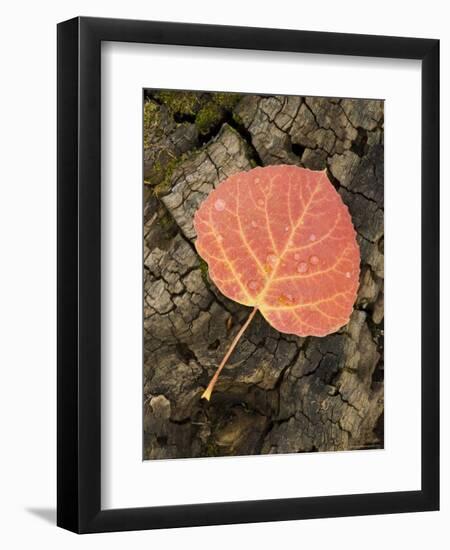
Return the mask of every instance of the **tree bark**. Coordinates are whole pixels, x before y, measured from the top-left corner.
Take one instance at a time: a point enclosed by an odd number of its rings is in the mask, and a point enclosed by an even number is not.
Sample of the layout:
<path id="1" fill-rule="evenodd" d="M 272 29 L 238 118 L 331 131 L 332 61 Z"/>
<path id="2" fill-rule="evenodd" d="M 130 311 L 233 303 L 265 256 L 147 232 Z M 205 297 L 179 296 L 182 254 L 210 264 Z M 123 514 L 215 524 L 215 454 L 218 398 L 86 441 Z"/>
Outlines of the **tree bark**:
<path id="1" fill-rule="evenodd" d="M 145 133 L 144 286 L 144 459 L 322 451 L 379 448 L 384 446 L 383 425 L 383 296 L 384 262 L 383 253 L 384 216 L 383 159 L 383 101 L 247 95 L 224 104 L 209 94 L 200 94 L 188 113 L 179 111 L 150 91 L 147 103 L 151 103 Z M 251 310 L 223 297 L 209 277 L 206 264 L 199 258 L 194 248 L 195 234 L 192 222 L 195 210 L 213 188 L 229 175 L 255 166 L 285 163 L 326 171 L 349 208 L 358 235 L 362 266 L 359 294 L 350 322 L 338 332 L 323 338 L 281 335 L 257 313 L 220 374 L 210 402 L 200 399 L 208 383 Z M 205 127 L 205 111 L 213 102 L 218 103 L 211 123 Z"/>

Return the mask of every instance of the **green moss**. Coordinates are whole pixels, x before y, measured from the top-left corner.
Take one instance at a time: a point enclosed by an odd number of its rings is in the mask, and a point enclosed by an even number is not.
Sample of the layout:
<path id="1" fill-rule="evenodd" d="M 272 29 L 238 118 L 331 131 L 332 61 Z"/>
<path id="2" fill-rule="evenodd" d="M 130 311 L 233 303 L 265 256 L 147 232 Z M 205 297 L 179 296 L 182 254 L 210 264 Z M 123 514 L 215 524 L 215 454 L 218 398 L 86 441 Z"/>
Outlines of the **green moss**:
<path id="1" fill-rule="evenodd" d="M 158 222 L 158 223 L 163 230 L 168 234 L 172 234 L 176 229 L 176 225 L 173 219 L 168 213 L 165 213 L 159 217 Z"/>
<path id="2" fill-rule="evenodd" d="M 241 98 L 241 94 L 234 93 L 220 92 L 210 93 L 170 90 L 162 90 L 155 93 L 155 98 L 162 103 L 173 113 L 188 115 L 196 115 L 203 106 L 211 100 L 217 106 L 227 110 L 231 110 Z"/>
<path id="3" fill-rule="evenodd" d="M 167 90 L 161 90 L 153 94 L 156 100 L 167 107 L 172 116 L 176 114 L 195 117 L 195 122 L 200 133 L 204 135 L 208 133 L 224 117 L 225 111 L 231 111 L 242 96 L 241 94 L 221 92 L 210 93 Z M 147 145 L 145 138 L 145 129 L 154 128 L 160 117 L 159 106 L 155 101 L 150 100 L 145 104 L 144 111 L 144 145 Z"/>
<path id="4" fill-rule="evenodd" d="M 204 135 L 208 133 L 213 127 L 220 123 L 225 116 L 225 112 L 232 110 L 241 97 L 239 94 L 219 92 L 221 93 L 211 93 L 210 98 L 201 108 L 197 114 L 195 122 L 200 133 Z"/>
<path id="5" fill-rule="evenodd" d="M 179 165 L 187 159 L 189 153 L 185 153 L 178 157 L 174 157 L 165 164 L 157 163 L 153 167 L 156 178 L 160 182 L 154 186 L 154 192 L 157 197 L 167 194 L 171 188 L 172 179 L 174 172 Z M 191 158 L 194 151 L 190 151 Z"/>
<path id="6" fill-rule="evenodd" d="M 147 100 L 144 105 L 143 124 L 144 148 L 148 148 L 151 144 L 149 138 L 149 134 L 152 129 L 159 125 L 160 121 L 160 116 L 159 105 L 155 102 L 151 100 Z"/>
<path id="7" fill-rule="evenodd" d="M 208 265 L 201 257 L 199 260 L 200 265 L 199 265 L 202 277 L 205 282 L 208 282 Z"/>
<path id="8" fill-rule="evenodd" d="M 213 101 L 219 106 L 227 110 L 233 109 L 236 104 L 242 96 L 241 94 L 233 93 L 221 92 L 217 92 L 211 94 Z"/>
<path id="9" fill-rule="evenodd" d="M 162 103 L 174 114 L 195 115 L 200 106 L 200 100 L 199 98 L 200 94 L 196 92 L 190 92 L 167 90 L 161 90 L 155 94 L 156 99 Z"/>
<path id="10" fill-rule="evenodd" d="M 179 163 L 180 159 L 178 158 L 172 158 L 164 165 L 158 162 L 153 166 L 153 170 L 155 175 L 155 179 L 159 180 L 159 182 L 154 188 L 155 195 L 160 196 L 166 194 L 170 190 L 171 184 L 171 180 L 173 173 L 175 169 Z"/>
<path id="11" fill-rule="evenodd" d="M 149 124 L 153 121 L 155 114 L 159 112 L 159 107 L 157 103 L 151 100 L 147 100 L 144 105 L 144 123 Z"/>
<path id="12" fill-rule="evenodd" d="M 205 456 L 210 457 L 215 457 L 220 456 L 221 453 L 217 446 L 212 438 L 210 438 L 207 442 L 205 452 Z"/>
<path id="13" fill-rule="evenodd" d="M 244 125 L 244 121 L 243 120 L 237 113 L 233 112 L 232 115 L 233 119 L 238 125 L 242 126 Z"/>
<path id="14" fill-rule="evenodd" d="M 207 134 L 214 126 L 220 122 L 224 115 L 223 109 L 212 100 L 205 105 L 201 108 L 196 117 L 195 122 L 199 132 L 202 134 Z"/>
<path id="15" fill-rule="evenodd" d="M 211 93 L 165 90 L 161 90 L 154 93 L 155 100 L 149 99 L 144 104 L 143 124 L 144 128 L 144 149 L 153 150 L 155 142 L 164 135 L 164 128 L 167 115 L 161 111 L 161 104 L 165 105 L 173 118 L 177 114 L 192 116 L 195 120 L 196 127 L 201 135 L 206 135 L 226 118 L 226 112 L 231 110 L 241 98 L 241 94 L 219 92 Z M 174 171 L 181 161 L 185 160 L 186 154 L 179 157 L 174 156 L 171 150 L 163 151 L 157 150 L 152 155 L 154 162 L 151 168 L 151 173 L 144 183 L 153 189 L 153 193 L 158 197 L 169 192 Z M 191 156 L 196 149 L 190 151 Z M 168 156 L 174 157 L 167 160 Z"/>

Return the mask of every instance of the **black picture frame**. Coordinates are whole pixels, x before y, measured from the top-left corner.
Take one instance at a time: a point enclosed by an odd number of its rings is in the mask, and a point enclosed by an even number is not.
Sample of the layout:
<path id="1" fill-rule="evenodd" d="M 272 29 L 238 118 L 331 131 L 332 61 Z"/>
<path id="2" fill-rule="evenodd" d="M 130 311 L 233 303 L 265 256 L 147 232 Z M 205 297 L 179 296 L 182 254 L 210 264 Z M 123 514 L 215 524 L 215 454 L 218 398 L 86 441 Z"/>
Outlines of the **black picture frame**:
<path id="1" fill-rule="evenodd" d="M 57 493 L 57 525 L 75 532 L 83 533 L 271 521 L 438 510 L 439 506 L 439 40 L 255 28 L 77 17 L 58 25 L 58 318 Z M 216 503 L 105 510 L 101 510 L 101 379 L 100 356 L 101 325 L 100 216 L 101 207 L 100 168 L 101 164 L 100 133 L 101 120 L 100 53 L 101 41 L 110 41 L 229 48 L 421 60 L 422 64 L 422 203 L 421 388 L 421 490 L 414 491 Z"/>

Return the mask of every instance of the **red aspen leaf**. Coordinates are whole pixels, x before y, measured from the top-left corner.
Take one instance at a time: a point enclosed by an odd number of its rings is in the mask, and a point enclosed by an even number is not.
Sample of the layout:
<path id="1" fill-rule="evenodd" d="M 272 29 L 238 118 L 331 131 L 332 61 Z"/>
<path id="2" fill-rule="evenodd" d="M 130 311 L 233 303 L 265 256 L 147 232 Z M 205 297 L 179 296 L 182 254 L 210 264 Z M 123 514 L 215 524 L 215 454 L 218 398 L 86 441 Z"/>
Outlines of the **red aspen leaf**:
<path id="1" fill-rule="evenodd" d="M 197 234 L 196 247 L 199 254 L 208 263 L 210 277 L 224 295 L 235 301 L 258 310 L 273 327 L 281 332 L 304 336 L 324 336 L 334 332 L 347 323 L 352 312 L 359 284 L 360 255 L 355 232 L 348 209 L 326 175 L 326 171 L 314 171 L 294 166 L 280 165 L 254 169 L 233 175 L 221 183 L 200 206 L 194 217 L 194 226 Z"/>

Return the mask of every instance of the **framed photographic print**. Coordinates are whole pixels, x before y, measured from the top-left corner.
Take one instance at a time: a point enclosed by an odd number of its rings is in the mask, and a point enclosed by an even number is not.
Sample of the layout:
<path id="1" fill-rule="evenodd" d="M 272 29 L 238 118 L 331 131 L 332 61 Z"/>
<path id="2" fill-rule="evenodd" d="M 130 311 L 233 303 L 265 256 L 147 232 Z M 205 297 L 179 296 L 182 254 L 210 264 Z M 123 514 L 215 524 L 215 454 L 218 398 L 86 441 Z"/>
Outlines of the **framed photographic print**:
<path id="1" fill-rule="evenodd" d="M 58 525 L 79 533 L 435 510 L 439 507 L 439 40 L 80 17 L 58 25 Z"/>

